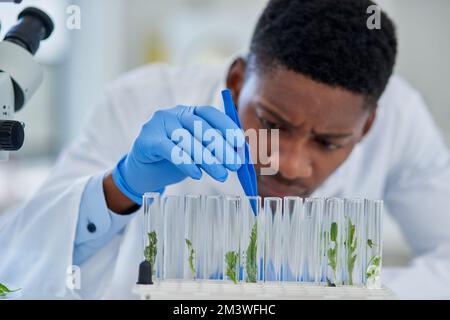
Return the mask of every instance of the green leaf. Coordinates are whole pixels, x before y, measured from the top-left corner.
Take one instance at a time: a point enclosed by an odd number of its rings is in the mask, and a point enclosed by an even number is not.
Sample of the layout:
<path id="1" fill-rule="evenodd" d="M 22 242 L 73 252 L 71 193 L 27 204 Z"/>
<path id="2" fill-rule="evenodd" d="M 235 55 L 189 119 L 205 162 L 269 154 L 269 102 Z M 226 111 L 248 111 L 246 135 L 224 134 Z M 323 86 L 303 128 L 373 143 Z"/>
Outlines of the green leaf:
<path id="1" fill-rule="evenodd" d="M 351 247 L 353 245 L 355 232 L 356 231 L 356 227 L 353 223 L 352 225 L 350 218 L 349 221 L 349 230 L 348 243 Z"/>
<path id="2" fill-rule="evenodd" d="M 11 293 L 19 291 L 20 289 L 11 290 L 7 287 L 4 284 L 0 283 L 0 296 L 3 297 L 7 295 L 9 293 Z"/>
<path id="3" fill-rule="evenodd" d="M 349 285 L 353 285 L 353 281 L 352 277 L 357 255 L 356 256 L 357 244 L 356 237 L 355 239 L 356 226 L 354 225 L 349 217 L 347 217 L 348 231 L 347 238 L 345 242 L 347 253 L 347 269 L 349 280 Z"/>
<path id="4" fill-rule="evenodd" d="M 155 274 L 155 263 L 157 252 L 157 236 L 156 231 L 151 231 L 153 232 L 148 233 L 148 237 L 149 243 L 145 248 L 144 250 L 144 254 L 145 260 L 149 262 L 151 264 L 152 270 L 152 274 Z"/>
<path id="5" fill-rule="evenodd" d="M 381 263 L 381 257 L 379 256 L 375 256 L 372 262 L 373 265 L 379 267 Z"/>
<path id="6" fill-rule="evenodd" d="M 382 259 L 381 256 L 377 255 L 375 255 L 370 259 L 366 269 L 366 277 L 369 279 L 373 277 L 376 277 L 380 272 L 381 263 Z"/>
<path id="7" fill-rule="evenodd" d="M 334 272 L 336 272 L 337 264 L 337 255 L 336 248 L 332 249 L 330 249 L 332 248 L 328 249 L 328 255 L 327 253 L 328 261 L 328 265 L 332 268 Z"/>
<path id="8" fill-rule="evenodd" d="M 329 248 L 327 252 L 328 264 L 333 271 L 336 279 L 337 267 L 337 250 L 338 252 L 337 243 L 337 237 L 338 229 L 337 224 L 338 223 L 334 222 L 331 224 L 330 231 L 330 242 L 334 243 L 334 248 Z"/>
<path id="9" fill-rule="evenodd" d="M 374 244 L 374 242 L 370 239 L 367 240 L 367 245 L 371 248 L 373 248 Z"/>
<path id="10" fill-rule="evenodd" d="M 196 270 L 194 265 L 195 253 L 191 242 L 189 239 L 185 239 L 187 247 L 188 247 L 189 254 L 188 261 L 191 272 L 194 277 L 196 276 Z"/>
<path id="11" fill-rule="evenodd" d="M 336 280 L 337 268 L 337 254 L 338 248 L 337 239 L 338 227 L 336 222 L 331 223 L 330 232 L 330 244 L 334 242 L 334 248 L 329 248 L 327 252 L 328 264 L 328 265 L 332 270 Z"/>
<path id="12" fill-rule="evenodd" d="M 353 267 L 356 261 L 357 256 L 355 255 L 350 259 L 350 263 Z"/>
<path id="13" fill-rule="evenodd" d="M 333 222 L 331 225 L 330 234 L 330 238 L 333 242 L 337 242 L 337 237 L 338 227 L 336 222 Z"/>
<path id="14" fill-rule="evenodd" d="M 246 259 L 247 257 L 246 264 L 247 277 L 246 281 L 252 283 L 257 282 L 257 221 L 253 226 L 251 231 L 249 244 L 246 253 Z"/>
<path id="15" fill-rule="evenodd" d="M 226 265 L 226 276 L 228 276 L 236 285 L 238 281 L 237 276 L 237 268 L 239 253 L 237 252 L 231 251 L 226 253 L 225 257 Z"/>

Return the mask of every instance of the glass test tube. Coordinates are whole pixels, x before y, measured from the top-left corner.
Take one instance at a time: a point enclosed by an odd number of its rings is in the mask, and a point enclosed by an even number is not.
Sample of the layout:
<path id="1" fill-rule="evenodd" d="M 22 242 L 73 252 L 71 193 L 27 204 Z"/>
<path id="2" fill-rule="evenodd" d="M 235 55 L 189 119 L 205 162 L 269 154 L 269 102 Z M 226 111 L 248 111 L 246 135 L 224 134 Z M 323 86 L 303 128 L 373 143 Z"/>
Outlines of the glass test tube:
<path id="1" fill-rule="evenodd" d="M 344 199 L 344 214 L 345 220 L 344 245 L 345 249 L 344 260 L 344 275 L 343 279 L 345 285 L 354 285 L 356 286 L 364 284 L 364 280 L 365 268 L 364 264 L 366 253 L 364 206 L 364 200 L 360 199 Z"/>
<path id="2" fill-rule="evenodd" d="M 365 207 L 366 232 L 367 236 L 366 245 L 367 252 L 366 257 L 365 280 L 368 288 L 380 288 L 381 286 L 382 249 L 382 223 L 383 201 L 379 200 L 365 200 Z"/>
<path id="3" fill-rule="evenodd" d="M 321 282 L 322 278 L 322 266 L 323 248 L 322 244 L 324 240 L 322 233 L 322 223 L 325 199 L 321 198 L 307 198 L 305 201 L 305 225 L 306 229 L 305 234 L 305 259 L 304 263 L 305 265 L 303 270 L 302 281 L 306 282 L 317 283 Z"/>
<path id="4" fill-rule="evenodd" d="M 301 270 L 303 270 L 303 252 L 304 242 L 302 229 L 303 227 L 304 215 L 303 198 L 290 196 L 284 198 L 283 212 L 282 233 L 283 259 L 283 272 L 282 277 L 283 281 L 292 281 L 296 282 L 301 280 Z"/>
<path id="5" fill-rule="evenodd" d="M 259 272 L 258 279 L 261 283 L 265 281 L 266 269 L 265 271 L 266 262 L 265 264 L 266 258 L 266 237 L 265 216 L 264 211 L 260 205 L 259 212 L 257 217 L 258 229 L 257 246 L 258 244 L 257 254 L 259 258 Z M 262 206 L 262 201 L 261 204 Z"/>
<path id="6" fill-rule="evenodd" d="M 281 281 L 283 272 L 282 267 L 282 199 L 275 197 L 268 197 L 264 199 L 265 227 L 266 231 L 265 233 L 266 249 L 265 264 L 265 281 Z"/>
<path id="7" fill-rule="evenodd" d="M 163 224 L 164 226 L 163 216 L 160 205 L 161 197 L 159 193 L 146 193 L 143 197 L 144 215 L 143 238 L 143 246 L 142 251 L 145 260 L 151 263 L 152 267 L 153 280 L 160 280 L 162 276 L 163 268 Z"/>
<path id="8" fill-rule="evenodd" d="M 202 209 L 201 197 L 196 195 L 185 195 L 185 244 L 184 257 L 185 261 L 184 266 L 184 279 L 198 279 L 204 268 L 204 249 L 205 243 L 203 237 L 204 223 L 205 221 Z"/>
<path id="9" fill-rule="evenodd" d="M 324 247 L 324 258 L 322 266 L 324 271 L 323 281 L 325 281 L 330 286 L 337 286 L 343 284 L 343 262 L 344 250 L 343 231 L 344 227 L 343 218 L 344 202 L 342 199 L 334 198 L 326 199 L 325 212 L 323 220 L 323 229 L 322 233 L 324 241 L 323 243 Z"/>
<path id="10" fill-rule="evenodd" d="M 261 198 L 257 196 L 253 197 L 244 197 L 242 203 L 242 220 L 241 225 L 240 248 L 241 252 L 240 271 L 243 276 L 241 277 L 242 281 L 252 283 L 258 282 L 261 271 L 261 267 L 264 255 L 264 245 L 260 246 L 260 239 L 264 234 L 259 232 L 260 228 L 258 219 L 260 214 L 261 202 Z"/>
<path id="11" fill-rule="evenodd" d="M 203 199 L 205 226 L 203 231 L 205 235 L 205 253 L 204 257 L 205 261 L 205 268 L 200 271 L 200 278 L 214 280 L 223 279 L 224 242 L 225 238 L 223 207 L 223 196 L 205 196 Z"/>
<path id="12" fill-rule="evenodd" d="M 242 218 L 241 205 L 241 198 L 237 196 L 224 196 L 224 226 L 225 230 L 224 245 L 224 251 L 223 268 L 224 280 L 228 280 L 237 283 L 241 279 L 240 260 L 241 260 L 240 253 L 240 223 Z"/>
<path id="13" fill-rule="evenodd" d="M 163 266 L 164 268 L 163 279 L 168 280 L 183 279 L 184 273 L 185 255 L 184 255 L 186 243 L 185 238 L 185 222 L 184 201 L 184 197 L 180 196 L 166 196 L 162 198 L 162 207 L 164 218 L 164 261 Z"/>

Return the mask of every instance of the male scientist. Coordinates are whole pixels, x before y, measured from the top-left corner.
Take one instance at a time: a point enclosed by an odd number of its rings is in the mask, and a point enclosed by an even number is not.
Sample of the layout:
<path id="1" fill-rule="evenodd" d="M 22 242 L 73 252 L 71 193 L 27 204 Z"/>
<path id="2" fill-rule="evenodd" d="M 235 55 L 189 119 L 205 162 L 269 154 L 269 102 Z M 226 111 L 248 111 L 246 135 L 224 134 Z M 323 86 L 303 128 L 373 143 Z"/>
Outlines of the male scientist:
<path id="1" fill-rule="evenodd" d="M 450 160 L 449 151 L 421 96 L 403 80 L 393 74 L 397 50 L 395 27 L 388 16 L 382 13 L 380 29 L 367 28 L 369 0 L 271 0 L 257 22 L 247 55 L 236 59 L 224 69 L 205 67 L 174 68 L 163 65 L 146 66 L 123 77 L 108 87 L 83 133 L 61 156 L 51 175 L 37 194 L 18 211 L 1 219 L 0 278 L 23 288 L 25 296 L 80 296 L 84 298 L 131 298 L 141 257 L 141 230 L 139 216 L 142 193 L 154 191 L 176 194 L 243 194 L 235 172 L 240 165 L 230 163 L 181 165 L 174 163 L 171 153 L 178 145 L 170 138 L 174 130 L 184 129 L 192 134 L 195 120 L 222 133 L 237 126 L 223 113 L 222 88 L 230 89 L 244 129 L 279 129 L 278 171 L 273 175 L 260 175 L 261 164 L 256 163 L 260 196 L 298 195 L 303 197 L 318 196 L 361 197 L 385 200 L 386 208 L 399 224 L 416 256 L 414 263 L 395 275 L 385 271 L 387 285 L 402 297 L 450 297 Z M 72 264 L 80 267 L 81 285 L 73 290 L 66 283 Z"/>

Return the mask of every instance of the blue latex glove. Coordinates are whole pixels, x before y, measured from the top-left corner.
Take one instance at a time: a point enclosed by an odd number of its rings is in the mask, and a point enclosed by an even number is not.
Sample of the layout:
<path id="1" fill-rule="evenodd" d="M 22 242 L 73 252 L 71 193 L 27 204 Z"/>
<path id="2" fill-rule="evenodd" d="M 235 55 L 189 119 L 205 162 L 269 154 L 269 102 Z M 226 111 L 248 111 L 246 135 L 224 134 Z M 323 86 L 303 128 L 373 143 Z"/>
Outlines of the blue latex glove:
<path id="1" fill-rule="evenodd" d="M 192 107 L 178 106 L 171 109 L 157 111 L 154 115 L 142 128 L 129 153 L 123 157 L 112 172 L 113 179 L 118 188 L 129 198 L 137 204 L 142 205 L 142 197 L 145 192 L 163 192 L 165 187 L 179 182 L 189 177 L 198 180 L 202 177 L 202 170 L 218 181 L 223 182 L 228 178 L 228 170 L 237 171 L 241 165 L 239 154 L 245 144 L 243 132 L 238 127 L 233 120 L 213 107 Z M 211 142 L 203 142 L 202 136 L 194 137 L 194 121 L 201 121 L 203 132 L 208 129 L 216 129 L 220 134 L 221 142 L 224 148 L 224 152 L 213 155 L 207 147 Z M 171 141 L 172 133 L 180 128 L 190 135 L 189 141 Z M 194 153 L 197 149 L 215 161 L 209 164 L 203 161 L 199 163 L 194 163 Z M 175 164 L 171 157 L 174 147 L 176 152 L 190 159 L 192 163 Z M 227 141 L 226 129 L 238 130 L 239 136 L 235 141 Z M 225 161 L 231 153 L 235 161 Z M 184 143 L 191 143 L 191 148 L 185 147 Z"/>

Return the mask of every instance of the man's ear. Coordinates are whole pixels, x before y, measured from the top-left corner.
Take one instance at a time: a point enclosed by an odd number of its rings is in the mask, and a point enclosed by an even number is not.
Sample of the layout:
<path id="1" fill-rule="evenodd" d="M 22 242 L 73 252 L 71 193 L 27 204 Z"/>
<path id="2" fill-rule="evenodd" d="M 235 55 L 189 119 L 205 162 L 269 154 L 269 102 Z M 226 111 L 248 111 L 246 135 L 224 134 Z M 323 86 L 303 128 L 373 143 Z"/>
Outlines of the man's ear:
<path id="1" fill-rule="evenodd" d="M 367 119 L 363 129 L 363 132 L 362 137 L 365 137 L 368 133 L 372 127 L 376 118 L 377 110 L 378 106 L 375 106 L 372 111 L 371 110 L 368 118 L 369 119 Z"/>
<path id="2" fill-rule="evenodd" d="M 226 82 L 227 88 L 231 90 L 233 99 L 237 108 L 238 108 L 238 104 L 240 93 L 244 84 L 245 80 L 245 75 L 246 71 L 247 63 L 245 59 L 240 57 L 234 60 L 229 69 L 227 75 Z"/>

